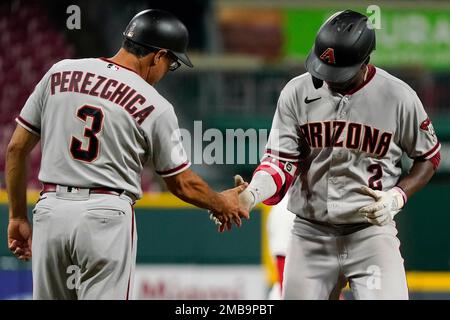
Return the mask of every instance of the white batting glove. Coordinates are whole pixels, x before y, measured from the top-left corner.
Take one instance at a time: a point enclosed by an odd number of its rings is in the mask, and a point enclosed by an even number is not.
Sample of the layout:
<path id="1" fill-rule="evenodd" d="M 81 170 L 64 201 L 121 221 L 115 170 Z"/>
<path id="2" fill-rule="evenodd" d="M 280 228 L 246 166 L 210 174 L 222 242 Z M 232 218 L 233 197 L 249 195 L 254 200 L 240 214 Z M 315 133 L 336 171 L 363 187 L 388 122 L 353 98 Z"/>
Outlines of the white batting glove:
<path id="1" fill-rule="evenodd" d="M 215 224 L 217 226 L 221 226 L 222 224 L 218 218 L 214 216 L 213 212 L 212 214 L 211 212 L 209 216 L 210 220 L 212 220 Z"/>
<path id="2" fill-rule="evenodd" d="M 239 201 L 240 205 L 247 209 L 248 209 L 249 213 L 254 206 L 255 204 L 255 198 L 253 194 L 247 188 L 242 192 L 239 195 Z M 235 187 L 245 183 L 244 179 L 239 175 L 235 175 L 234 178 Z"/>
<path id="3" fill-rule="evenodd" d="M 375 225 L 383 226 L 387 224 L 393 220 L 395 215 L 402 209 L 405 203 L 405 200 L 402 193 L 399 188 L 395 187 L 387 191 L 382 191 L 374 190 L 366 186 L 362 186 L 361 189 L 362 192 L 374 198 L 376 202 L 367 206 L 360 208 L 358 212 L 364 215 L 367 221 Z"/>

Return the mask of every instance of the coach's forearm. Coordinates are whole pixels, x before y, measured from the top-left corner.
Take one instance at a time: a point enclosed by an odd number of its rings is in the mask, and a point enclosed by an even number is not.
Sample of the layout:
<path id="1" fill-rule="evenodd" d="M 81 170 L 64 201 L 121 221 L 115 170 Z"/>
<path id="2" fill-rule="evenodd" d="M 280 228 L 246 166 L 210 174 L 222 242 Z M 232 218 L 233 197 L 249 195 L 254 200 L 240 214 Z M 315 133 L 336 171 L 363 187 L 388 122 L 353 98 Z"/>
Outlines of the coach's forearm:
<path id="1" fill-rule="evenodd" d="M 6 184 L 9 201 L 9 215 L 10 219 L 18 219 L 20 218 L 27 219 L 26 187 L 27 167 L 27 157 L 20 149 L 16 149 L 14 145 L 9 145 L 6 156 Z"/>
<path id="2" fill-rule="evenodd" d="M 397 185 L 404 191 L 408 198 L 421 189 L 430 181 L 435 172 L 433 165 L 430 161 L 415 161 L 410 171 Z"/>
<path id="3" fill-rule="evenodd" d="M 9 212 L 10 218 L 21 219 L 27 219 L 26 189 L 27 173 L 27 159 L 32 150 L 39 141 L 39 137 L 29 132 L 19 125 L 18 125 L 15 130 L 11 139 L 8 145 L 6 156 L 6 179 L 6 184 L 9 200 Z"/>
<path id="4" fill-rule="evenodd" d="M 188 169 L 177 175 L 172 177 L 168 177 L 164 179 L 170 192 L 182 200 L 198 207 L 210 210 L 214 212 L 222 212 L 224 205 L 224 197 L 211 189 L 205 181 L 190 169 Z"/>

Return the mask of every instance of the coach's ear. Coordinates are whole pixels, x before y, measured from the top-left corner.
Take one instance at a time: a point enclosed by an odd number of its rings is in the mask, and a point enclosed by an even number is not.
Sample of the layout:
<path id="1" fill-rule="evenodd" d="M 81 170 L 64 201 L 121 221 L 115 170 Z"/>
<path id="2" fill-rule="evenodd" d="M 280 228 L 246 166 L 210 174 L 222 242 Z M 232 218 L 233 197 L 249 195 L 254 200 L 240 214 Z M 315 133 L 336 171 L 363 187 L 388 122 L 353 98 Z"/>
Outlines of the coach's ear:
<path id="1" fill-rule="evenodd" d="M 167 51 L 165 50 L 158 50 L 157 52 L 156 50 L 154 57 L 153 56 L 153 60 L 155 64 L 155 65 L 159 63 L 162 58 L 163 60 L 163 58 L 167 53 Z"/>

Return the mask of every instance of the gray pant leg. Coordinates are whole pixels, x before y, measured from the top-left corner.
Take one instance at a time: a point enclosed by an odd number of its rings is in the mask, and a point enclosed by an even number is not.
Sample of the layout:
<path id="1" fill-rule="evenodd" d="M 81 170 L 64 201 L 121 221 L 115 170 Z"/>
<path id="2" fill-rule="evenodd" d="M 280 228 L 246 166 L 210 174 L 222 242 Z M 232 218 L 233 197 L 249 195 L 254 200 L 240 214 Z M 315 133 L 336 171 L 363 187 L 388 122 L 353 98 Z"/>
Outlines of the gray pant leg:
<path id="1" fill-rule="evenodd" d="M 400 242 L 396 236 L 397 232 L 394 224 L 390 224 L 385 226 L 372 226 L 346 237 L 348 256 L 345 263 L 345 274 L 348 278 L 355 299 L 371 299 L 376 300 L 380 299 L 399 300 L 408 299 L 408 291 L 404 266 L 402 257 L 399 250 Z"/>
<path id="2" fill-rule="evenodd" d="M 132 208 L 129 202 L 116 196 L 108 195 L 91 195 L 89 200 L 77 201 L 59 199 L 53 194 L 45 194 L 46 199 L 38 202 L 33 219 L 32 266 L 33 272 L 33 299 L 126 299 L 131 297 L 133 276 L 136 253 L 136 237 L 134 215 Z"/>
<path id="3" fill-rule="evenodd" d="M 73 239 L 75 251 L 73 260 L 79 264 L 80 270 L 80 284 L 78 290 L 78 299 L 96 300 L 103 299 L 122 300 L 130 298 L 132 290 L 133 272 L 135 263 L 136 237 L 134 215 L 131 205 L 126 201 L 118 197 L 102 195 L 96 199 L 90 199 L 88 209 L 84 212 Z M 104 197 L 109 197 L 106 203 Z"/>
<path id="4" fill-rule="evenodd" d="M 341 279 L 340 274 L 335 237 L 320 230 L 312 226 L 309 222 L 301 221 L 297 218 L 295 222 L 293 234 L 291 236 L 287 252 L 284 274 L 283 289 L 282 298 L 286 300 L 298 300 L 302 299 L 312 300 L 336 298 L 335 293 L 345 284 L 340 282 Z"/>
<path id="5" fill-rule="evenodd" d="M 72 263 L 67 253 L 66 241 L 67 235 L 70 231 L 69 226 L 64 218 L 65 208 L 58 207 L 56 199 L 51 196 L 45 196 L 45 198 L 38 203 L 33 211 L 32 269 L 33 279 L 33 299 L 37 300 L 64 299 L 77 299 L 76 290 L 70 290 L 67 285 L 68 278 L 67 269 Z"/>

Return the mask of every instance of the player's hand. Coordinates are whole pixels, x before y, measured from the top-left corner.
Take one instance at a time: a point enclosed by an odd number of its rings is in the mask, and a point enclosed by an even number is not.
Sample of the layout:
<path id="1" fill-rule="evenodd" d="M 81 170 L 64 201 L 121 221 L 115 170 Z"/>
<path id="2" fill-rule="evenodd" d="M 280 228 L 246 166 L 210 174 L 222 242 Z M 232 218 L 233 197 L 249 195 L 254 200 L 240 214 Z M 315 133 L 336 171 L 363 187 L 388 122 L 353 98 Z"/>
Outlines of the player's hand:
<path id="1" fill-rule="evenodd" d="M 253 207 L 254 207 L 255 197 L 247 188 L 239 194 L 239 200 L 240 206 L 250 212 Z M 246 183 L 243 178 L 239 175 L 235 175 L 234 178 L 234 182 L 236 187 L 242 185 Z"/>
<path id="2" fill-rule="evenodd" d="M 26 261 L 30 259 L 32 255 L 32 250 L 31 252 L 32 244 L 32 229 L 28 219 L 18 218 L 13 218 L 9 220 L 8 231 L 8 247 L 13 254 L 20 260 Z"/>
<path id="3" fill-rule="evenodd" d="M 370 196 L 374 198 L 375 203 L 365 206 L 359 209 L 359 213 L 363 214 L 366 218 L 367 221 L 375 225 L 383 226 L 387 224 L 393 220 L 395 215 L 399 212 L 404 205 L 404 200 L 402 194 L 395 188 L 391 189 L 387 191 L 382 191 L 374 190 L 366 186 L 362 186 L 361 191 L 365 194 Z"/>

